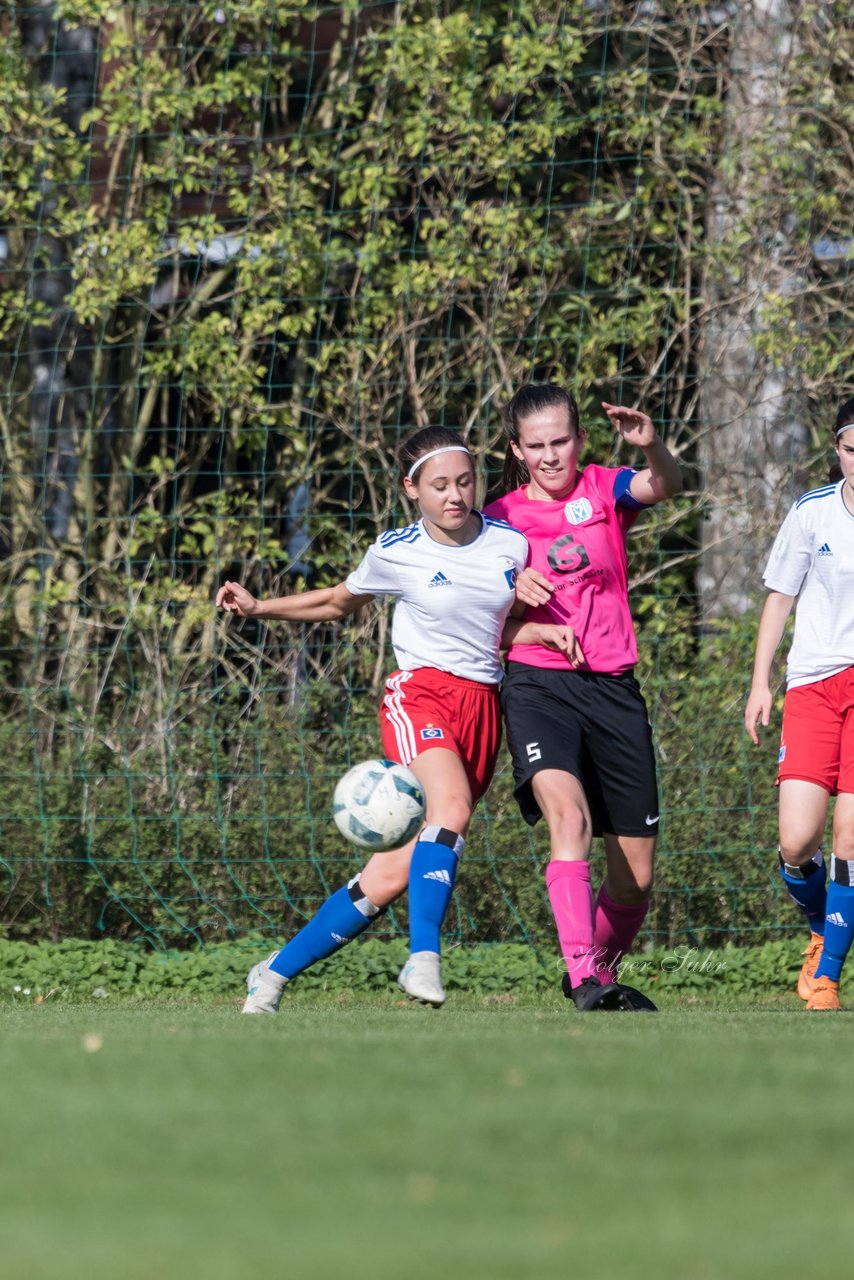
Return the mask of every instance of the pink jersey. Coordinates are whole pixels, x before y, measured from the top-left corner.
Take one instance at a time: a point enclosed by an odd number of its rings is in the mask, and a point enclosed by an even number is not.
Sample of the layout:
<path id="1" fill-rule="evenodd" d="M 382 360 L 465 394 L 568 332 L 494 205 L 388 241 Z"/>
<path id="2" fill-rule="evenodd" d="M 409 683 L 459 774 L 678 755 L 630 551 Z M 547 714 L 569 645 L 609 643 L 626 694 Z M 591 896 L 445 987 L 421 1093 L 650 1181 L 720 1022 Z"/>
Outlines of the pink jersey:
<path id="1" fill-rule="evenodd" d="M 525 534 L 530 545 L 528 564 L 543 573 L 556 587 L 548 604 L 526 610 L 525 620 L 573 626 L 586 660 L 582 669 L 617 675 L 633 667 L 637 660 L 637 646 L 628 600 L 626 535 L 641 510 L 647 509 L 630 496 L 629 485 L 634 472 L 627 468 L 614 469 L 591 465 L 579 472 L 573 492 L 559 501 L 529 499 L 525 485 L 484 507 L 486 515 L 504 520 Z M 508 653 L 508 659 L 536 667 L 570 669 L 565 655 L 537 645 L 515 644 Z"/>

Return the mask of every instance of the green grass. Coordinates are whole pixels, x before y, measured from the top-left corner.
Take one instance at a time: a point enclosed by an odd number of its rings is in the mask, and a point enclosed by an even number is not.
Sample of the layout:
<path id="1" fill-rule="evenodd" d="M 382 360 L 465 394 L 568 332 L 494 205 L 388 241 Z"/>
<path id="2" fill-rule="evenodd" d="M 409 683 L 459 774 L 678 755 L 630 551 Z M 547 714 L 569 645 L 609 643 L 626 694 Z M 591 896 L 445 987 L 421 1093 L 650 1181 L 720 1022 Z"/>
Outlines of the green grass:
<path id="1" fill-rule="evenodd" d="M 278 1018 L 241 1018 L 235 1006 L 189 1003 L 68 1004 L 0 1007 L 1 1133 L 0 1232 L 4 1280 L 240 1280 L 258 1277 L 507 1280 L 766 1277 L 771 1280 L 845 1272 L 854 1259 L 847 1177 L 847 1101 L 854 1048 L 854 1017 L 805 1014 L 794 997 L 757 1007 L 674 1006 L 655 1016 L 577 1015 L 559 997 L 508 1003 L 457 996 L 440 1012 L 411 1007 L 387 997 L 343 1001 L 291 998 Z"/>

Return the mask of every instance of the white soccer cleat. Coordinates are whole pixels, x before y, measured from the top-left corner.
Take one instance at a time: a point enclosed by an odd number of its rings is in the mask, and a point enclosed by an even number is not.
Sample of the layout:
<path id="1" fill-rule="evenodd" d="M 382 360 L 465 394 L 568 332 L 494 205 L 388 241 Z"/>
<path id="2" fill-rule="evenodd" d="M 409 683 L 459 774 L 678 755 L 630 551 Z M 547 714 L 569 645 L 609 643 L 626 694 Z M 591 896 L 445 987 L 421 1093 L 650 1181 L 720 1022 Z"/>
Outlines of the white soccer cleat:
<path id="1" fill-rule="evenodd" d="M 242 1008 L 242 1014 L 275 1014 L 278 1010 L 283 990 L 288 980 L 271 972 L 268 966 L 279 952 L 275 950 L 263 961 L 253 966 L 247 977 L 247 987 L 248 993 Z"/>
<path id="2" fill-rule="evenodd" d="M 398 978 L 398 985 L 411 999 L 435 1006 L 442 1005 L 447 997 L 441 984 L 440 965 L 440 957 L 436 952 L 422 951 L 410 955 Z"/>

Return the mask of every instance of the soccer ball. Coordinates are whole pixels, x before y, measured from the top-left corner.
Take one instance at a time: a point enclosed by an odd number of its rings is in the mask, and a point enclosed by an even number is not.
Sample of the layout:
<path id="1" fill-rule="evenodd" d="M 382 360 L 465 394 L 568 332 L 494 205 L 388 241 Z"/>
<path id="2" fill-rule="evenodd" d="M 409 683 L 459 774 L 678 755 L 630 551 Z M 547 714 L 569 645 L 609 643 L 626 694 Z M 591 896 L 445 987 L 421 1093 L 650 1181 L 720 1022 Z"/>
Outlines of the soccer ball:
<path id="1" fill-rule="evenodd" d="M 424 796 L 418 780 L 408 768 L 388 759 L 365 761 L 351 768 L 338 782 L 333 796 L 333 813 L 335 822 L 341 834 L 361 849 L 376 851 L 384 851 L 404 845 L 414 836 L 423 822 L 424 812 Z"/>

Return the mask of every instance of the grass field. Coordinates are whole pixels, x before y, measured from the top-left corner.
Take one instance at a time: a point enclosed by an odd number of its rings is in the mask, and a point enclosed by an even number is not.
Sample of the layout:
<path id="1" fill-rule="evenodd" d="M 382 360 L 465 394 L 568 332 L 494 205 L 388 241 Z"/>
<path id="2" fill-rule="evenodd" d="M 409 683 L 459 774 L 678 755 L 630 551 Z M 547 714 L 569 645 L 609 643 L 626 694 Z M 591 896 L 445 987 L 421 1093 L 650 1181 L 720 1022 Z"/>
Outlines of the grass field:
<path id="1" fill-rule="evenodd" d="M 242 1018 L 231 1003 L 99 1003 L 0 1008 L 2 1081 L 0 1207 L 3 1280 L 241 1280 L 245 1277 L 381 1277 L 504 1280 L 767 1277 L 771 1280 L 845 1272 L 854 1261 L 854 1224 L 847 1181 L 850 1124 L 847 1104 L 854 1051 L 854 1017 L 804 1014 L 795 999 L 751 1008 L 672 1007 L 655 1016 L 577 1015 L 557 995 L 536 1004 L 456 998 L 440 1012 L 399 1004 L 395 999 L 291 1000 L 277 1018 Z"/>

